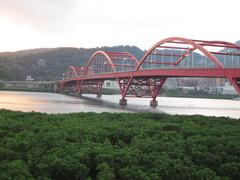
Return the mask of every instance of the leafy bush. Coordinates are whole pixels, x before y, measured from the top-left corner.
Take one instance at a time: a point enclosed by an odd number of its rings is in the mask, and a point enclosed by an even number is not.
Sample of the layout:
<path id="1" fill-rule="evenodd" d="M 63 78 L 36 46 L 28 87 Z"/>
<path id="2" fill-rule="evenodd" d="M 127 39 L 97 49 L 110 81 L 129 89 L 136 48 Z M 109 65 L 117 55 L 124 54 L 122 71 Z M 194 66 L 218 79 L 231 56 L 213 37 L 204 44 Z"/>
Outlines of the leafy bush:
<path id="1" fill-rule="evenodd" d="M 0 179 L 105 179 L 223 179 L 240 179 L 240 121 L 224 117 L 186 116 L 172 116 L 164 114 L 138 113 L 125 113 L 119 114 L 103 113 L 99 114 L 93 113 L 78 113 L 49 115 L 40 113 L 32 113 L 15 112 L 4 110 L 0 110 Z"/>

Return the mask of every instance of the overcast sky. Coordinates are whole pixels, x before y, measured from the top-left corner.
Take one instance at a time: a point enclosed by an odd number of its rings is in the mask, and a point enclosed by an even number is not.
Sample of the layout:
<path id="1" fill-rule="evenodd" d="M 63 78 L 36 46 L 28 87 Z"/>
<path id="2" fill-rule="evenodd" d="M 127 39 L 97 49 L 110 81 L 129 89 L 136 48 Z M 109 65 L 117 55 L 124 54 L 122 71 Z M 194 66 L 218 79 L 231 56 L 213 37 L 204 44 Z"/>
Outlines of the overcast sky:
<path id="1" fill-rule="evenodd" d="M 148 49 L 161 39 L 173 36 L 179 36 L 189 38 L 211 40 L 224 40 L 234 42 L 240 39 L 240 0 L 6 0 L 0 0 L 0 51 L 13 51 L 22 49 L 52 47 L 87 47 L 122 45 L 135 45 L 143 49 Z"/>

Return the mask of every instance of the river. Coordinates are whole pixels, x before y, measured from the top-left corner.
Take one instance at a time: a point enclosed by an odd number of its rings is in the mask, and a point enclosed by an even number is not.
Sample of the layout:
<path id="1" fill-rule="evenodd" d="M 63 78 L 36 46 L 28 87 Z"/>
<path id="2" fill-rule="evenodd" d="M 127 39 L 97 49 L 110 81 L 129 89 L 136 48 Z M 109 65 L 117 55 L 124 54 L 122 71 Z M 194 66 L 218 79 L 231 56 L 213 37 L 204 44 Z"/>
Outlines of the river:
<path id="1" fill-rule="evenodd" d="M 118 105 L 120 95 L 103 95 L 101 99 L 97 99 L 95 95 L 84 95 L 82 98 L 59 94 L 53 93 L 32 92 L 12 91 L 0 91 L 0 109 L 7 109 L 17 111 L 22 111 L 27 112 L 32 111 L 48 113 L 59 113 L 82 112 L 140 112 L 147 111 L 161 113 L 189 115 L 198 114 L 210 116 L 223 116 L 235 118 L 240 118 L 240 100 L 211 99 L 189 98 L 161 97 L 157 98 L 159 106 L 155 108 L 149 106 L 150 98 L 128 98 L 128 105 L 123 108 Z"/>

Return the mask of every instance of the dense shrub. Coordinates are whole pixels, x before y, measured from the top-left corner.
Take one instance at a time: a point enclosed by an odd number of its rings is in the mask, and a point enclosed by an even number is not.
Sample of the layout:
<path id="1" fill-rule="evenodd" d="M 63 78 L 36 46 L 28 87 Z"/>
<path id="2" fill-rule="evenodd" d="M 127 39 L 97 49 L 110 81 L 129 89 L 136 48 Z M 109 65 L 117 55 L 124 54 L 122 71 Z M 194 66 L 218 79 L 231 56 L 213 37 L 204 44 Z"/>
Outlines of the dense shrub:
<path id="1" fill-rule="evenodd" d="M 140 113 L 130 113 L 116 114 L 104 113 L 100 114 L 92 113 L 80 113 L 48 115 L 34 112 L 30 113 L 16 112 L 0 110 L 0 179 L 107 179 L 240 179 L 240 121 L 228 118 L 221 117 L 189 116 L 173 116 L 162 114 Z"/>

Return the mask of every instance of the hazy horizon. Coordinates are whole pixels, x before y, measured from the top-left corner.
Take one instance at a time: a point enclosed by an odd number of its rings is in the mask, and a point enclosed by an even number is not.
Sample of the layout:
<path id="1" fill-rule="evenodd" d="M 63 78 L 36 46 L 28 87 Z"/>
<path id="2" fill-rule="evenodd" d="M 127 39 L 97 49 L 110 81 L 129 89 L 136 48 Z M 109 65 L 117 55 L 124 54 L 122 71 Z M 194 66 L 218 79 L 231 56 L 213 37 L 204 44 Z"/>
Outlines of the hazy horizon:
<path id="1" fill-rule="evenodd" d="M 74 0 L 70 1 L 58 0 L 43 0 L 39 1 L 23 0 L 0 0 L 0 52 L 11 52 L 20 50 L 42 48 L 68 47 L 81 48 L 92 48 L 106 46 L 128 45 L 132 46 L 136 46 L 142 49 L 148 49 L 154 44 L 160 40 L 171 36 L 183 37 L 193 39 L 216 40 L 221 40 L 235 42 L 240 39 L 239 32 L 240 28 L 237 22 L 238 13 L 238 9 L 240 2 L 236 0 L 220 1 L 214 0 L 210 1 L 204 0 L 200 1 L 182 0 L 184 1 L 170 0 L 166 1 L 152 0 L 147 1 L 139 0 L 134 0 L 130 1 L 124 0 L 120 1 L 112 0 Z"/>
<path id="2" fill-rule="evenodd" d="M 13 53 L 23 51 L 33 50 L 50 49 L 58 49 L 65 48 L 80 49 L 95 49 L 107 47 L 112 47 L 127 46 L 136 47 L 143 51 L 149 50 L 147 49 L 141 49 L 140 47 L 133 45 L 114 45 L 112 46 L 105 46 L 89 47 L 74 47 L 68 46 L 67 48 L 67 46 L 51 47 L 37 47 L 33 48 L 21 49 L 17 50 L 5 51 L 0 51 L 0 53 Z"/>

